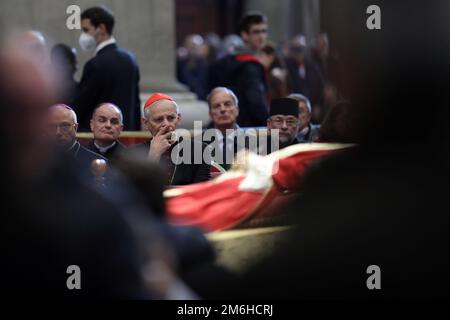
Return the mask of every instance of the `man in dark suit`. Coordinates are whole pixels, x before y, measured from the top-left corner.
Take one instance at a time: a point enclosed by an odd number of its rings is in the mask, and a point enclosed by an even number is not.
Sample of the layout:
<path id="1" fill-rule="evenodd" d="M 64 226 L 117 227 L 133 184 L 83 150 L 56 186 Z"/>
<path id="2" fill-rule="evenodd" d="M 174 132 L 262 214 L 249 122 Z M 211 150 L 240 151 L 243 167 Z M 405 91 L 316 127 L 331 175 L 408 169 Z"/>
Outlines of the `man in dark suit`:
<path id="1" fill-rule="evenodd" d="M 232 90 L 225 87 L 216 87 L 208 94 L 207 99 L 209 110 L 209 115 L 212 121 L 210 128 L 203 133 L 203 141 L 214 148 L 213 155 L 213 160 L 220 165 L 227 171 L 234 162 L 234 157 L 237 152 L 244 148 L 248 147 L 248 142 L 244 131 L 238 125 L 236 121 L 239 113 L 239 108 L 238 99 Z"/>
<path id="2" fill-rule="evenodd" d="M 94 110 L 90 124 L 94 137 L 87 147 L 90 150 L 105 157 L 109 160 L 112 161 L 116 160 L 117 156 L 127 148 L 118 140 L 123 128 L 123 118 L 121 110 L 118 107 L 111 103 L 102 103 Z"/>
<path id="3" fill-rule="evenodd" d="M 207 146 L 200 141 L 187 139 L 182 137 L 176 138 L 175 130 L 181 120 L 181 115 L 178 107 L 175 101 L 169 96 L 165 94 L 157 93 L 151 96 L 144 105 L 144 116 L 142 119 L 143 126 L 147 128 L 153 137 L 148 141 L 135 147 L 138 150 L 149 159 L 163 165 L 167 176 L 167 185 L 185 185 L 193 183 L 205 181 L 210 179 L 210 166 L 203 157 L 204 151 Z"/>
<path id="4" fill-rule="evenodd" d="M 95 49 L 95 57 L 88 61 L 84 67 L 83 74 L 73 105 L 80 118 L 80 130 L 85 131 L 89 130 L 89 122 L 93 109 L 100 103 L 107 101 L 122 107 L 124 126 L 129 130 L 139 130 L 140 109 L 139 90 L 138 84 L 139 80 L 139 70 L 134 56 L 129 52 L 118 47 L 112 35 L 114 24 L 114 18 L 112 14 L 103 8 L 95 7 L 84 11 L 81 16 L 82 33 L 79 40 L 82 49 L 87 50 Z"/>
<path id="5" fill-rule="evenodd" d="M 106 158 L 83 147 L 76 139 L 76 134 L 78 126 L 77 120 L 77 116 L 73 109 L 66 105 L 62 104 L 58 104 L 51 107 L 50 109 L 46 135 L 53 140 L 55 146 L 64 153 L 76 159 L 75 161 L 78 165 L 78 169 L 81 169 L 80 173 L 85 176 L 92 177 L 91 173 L 91 166 L 93 161 L 98 159 L 107 160 Z"/>

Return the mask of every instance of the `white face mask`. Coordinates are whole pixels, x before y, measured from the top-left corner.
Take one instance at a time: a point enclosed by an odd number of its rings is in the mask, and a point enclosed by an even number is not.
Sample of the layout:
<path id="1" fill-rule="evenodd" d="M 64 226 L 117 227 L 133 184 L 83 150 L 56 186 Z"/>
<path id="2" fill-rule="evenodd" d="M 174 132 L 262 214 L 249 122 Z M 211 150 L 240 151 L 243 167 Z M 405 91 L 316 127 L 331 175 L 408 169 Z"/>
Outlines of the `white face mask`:
<path id="1" fill-rule="evenodd" d="M 94 36 L 84 32 L 82 32 L 79 38 L 79 42 L 80 46 L 83 50 L 88 51 L 94 49 L 96 46 L 96 41 L 94 37 Z"/>

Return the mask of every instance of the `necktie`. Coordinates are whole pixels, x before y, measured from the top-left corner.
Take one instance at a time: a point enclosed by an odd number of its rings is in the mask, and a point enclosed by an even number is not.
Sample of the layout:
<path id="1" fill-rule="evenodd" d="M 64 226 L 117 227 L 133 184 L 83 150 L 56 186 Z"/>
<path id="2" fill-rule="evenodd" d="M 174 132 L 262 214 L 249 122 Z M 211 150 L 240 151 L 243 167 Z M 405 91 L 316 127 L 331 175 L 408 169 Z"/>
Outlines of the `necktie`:
<path id="1" fill-rule="evenodd" d="M 229 156 L 227 148 L 227 139 L 225 135 L 223 138 L 222 155 L 223 153 L 223 166 L 225 170 L 228 170 L 230 167 L 230 163 L 231 161 L 226 157 Z"/>

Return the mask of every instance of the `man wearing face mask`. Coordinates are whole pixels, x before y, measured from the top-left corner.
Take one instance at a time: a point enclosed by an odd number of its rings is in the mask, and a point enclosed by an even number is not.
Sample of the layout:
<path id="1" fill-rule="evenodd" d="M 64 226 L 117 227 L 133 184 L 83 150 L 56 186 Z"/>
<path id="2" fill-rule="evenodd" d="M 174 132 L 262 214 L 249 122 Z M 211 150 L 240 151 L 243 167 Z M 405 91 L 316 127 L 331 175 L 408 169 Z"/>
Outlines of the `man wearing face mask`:
<path id="1" fill-rule="evenodd" d="M 114 16 L 107 9 L 100 7 L 92 7 L 81 13 L 81 24 L 82 32 L 79 39 L 80 48 L 87 51 L 94 51 L 94 57 L 85 64 L 82 76 L 73 105 L 79 117 L 80 131 L 88 131 L 90 117 L 94 109 L 100 103 L 106 101 L 122 107 L 124 129 L 129 130 L 139 130 L 140 109 L 139 90 L 139 69 L 134 57 L 130 52 L 118 47 L 116 41 L 112 35 L 114 24 Z"/>

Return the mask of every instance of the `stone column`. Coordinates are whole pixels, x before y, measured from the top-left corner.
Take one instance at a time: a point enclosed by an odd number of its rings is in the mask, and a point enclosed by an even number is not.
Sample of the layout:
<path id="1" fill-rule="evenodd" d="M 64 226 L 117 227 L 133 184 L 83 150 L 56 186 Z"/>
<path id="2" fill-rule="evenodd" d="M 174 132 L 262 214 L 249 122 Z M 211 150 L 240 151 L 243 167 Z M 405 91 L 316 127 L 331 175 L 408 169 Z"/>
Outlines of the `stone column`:
<path id="1" fill-rule="evenodd" d="M 185 128 L 192 128 L 192 120 L 202 120 L 206 126 L 208 119 L 207 105 L 203 102 L 196 100 L 195 95 L 187 91 L 185 87 L 175 80 L 175 5 L 174 0 L 134 0 L 130 1 L 116 0 L 103 0 L 99 1 L 85 0 L 42 0 L 38 1 L 26 0 L 1 0 L 0 5 L 0 36 L 7 34 L 13 30 L 27 30 L 32 29 L 42 31 L 47 38 L 49 46 L 58 43 L 65 43 L 77 49 L 79 65 L 76 77 L 80 78 L 83 69 L 84 63 L 92 57 L 92 53 L 83 52 L 78 45 L 79 30 L 69 30 L 66 25 L 66 21 L 69 16 L 66 11 L 70 5 L 78 5 L 82 11 L 93 6 L 104 5 L 114 12 L 116 23 L 113 34 L 120 46 L 132 52 L 135 56 L 139 64 L 141 75 L 140 86 L 142 104 L 154 92 L 162 92 L 173 94 L 178 103 L 183 114 L 181 126 Z"/>

